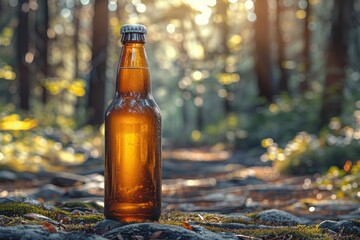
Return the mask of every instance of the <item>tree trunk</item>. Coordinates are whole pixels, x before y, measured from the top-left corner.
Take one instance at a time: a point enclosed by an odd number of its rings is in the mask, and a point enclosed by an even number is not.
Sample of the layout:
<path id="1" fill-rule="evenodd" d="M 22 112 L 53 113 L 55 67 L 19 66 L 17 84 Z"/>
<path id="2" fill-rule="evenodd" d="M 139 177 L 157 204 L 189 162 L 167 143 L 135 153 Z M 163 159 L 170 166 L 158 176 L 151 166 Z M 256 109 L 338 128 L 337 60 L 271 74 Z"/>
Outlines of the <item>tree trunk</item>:
<path id="1" fill-rule="evenodd" d="M 283 8 L 282 4 L 282 0 L 277 0 L 277 8 L 276 27 L 276 31 L 278 46 L 278 65 L 280 72 L 280 77 L 279 86 L 280 92 L 288 92 L 288 79 L 289 77 L 287 69 L 283 66 L 286 60 L 286 53 L 285 48 L 286 50 L 286 44 L 283 37 L 283 32 L 281 28 L 281 16 Z"/>
<path id="2" fill-rule="evenodd" d="M 101 124 L 104 119 L 105 91 L 106 67 L 107 50 L 108 40 L 108 0 L 95 0 L 94 3 L 93 28 L 92 47 L 92 63 L 91 61 L 92 69 L 90 74 L 89 87 L 89 94 L 88 107 L 90 115 L 88 123 L 95 125 Z"/>
<path id="3" fill-rule="evenodd" d="M 43 0 L 38 2 L 39 9 L 38 9 L 36 17 L 36 28 L 37 38 L 36 45 L 38 52 L 38 65 L 40 70 L 42 74 L 42 78 L 46 78 L 47 77 L 49 72 L 48 57 L 48 37 L 47 32 L 49 24 L 49 13 L 48 2 L 47 0 Z M 42 83 L 42 100 L 43 104 L 46 104 L 48 96 L 46 88 L 45 88 Z"/>
<path id="4" fill-rule="evenodd" d="M 273 98 L 272 81 L 271 58 L 271 53 L 270 48 L 271 44 L 269 32 L 269 22 L 268 1 L 255 1 L 255 8 L 256 20 L 254 24 L 255 32 L 255 49 L 254 53 L 255 57 L 255 70 L 257 75 L 257 79 L 258 91 L 259 97 L 265 98 L 268 102 L 272 102 Z"/>
<path id="5" fill-rule="evenodd" d="M 181 95 L 183 102 L 181 113 L 182 115 L 183 133 L 186 134 L 190 132 L 190 125 L 189 104 L 189 99 L 187 99 L 186 94 L 187 90 L 185 89 L 180 88 Z M 184 57 L 179 57 L 179 68 L 180 66 L 179 75 L 179 79 L 183 79 L 186 75 L 185 70 L 188 66 L 187 65 L 189 64 L 187 51 L 185 47 L 185 41 L 183 41 L 179 43 L 179 55 Z M 181 22 L 180 28 L 185 38 L 185 32 L 186 34 L 185 28 L 183 22 Z"/>
<path id="6" fill-rule="evenodd" d="M 76 0 L 74 3 L 74 11 L 73 15 L 74 31 L 73 41 L 74 47 L 74 78 L 78 78 L 79 76 L 79 57 L 78 50 L 79 36 L 80 20 L 79 16 L 80 12 L 80 6 L 78 2 Z"/>
<path id="7" fill-rule="evenodd" d="M 219 15 L 223 16 L 223 21 L 219 22 L 220 36 L 220 54 L 223 55 L 223 70 L 222 70 L 225 74 L 226 70 L 226 58 L 229 56 L 230 52 L 227 43 L 229 35 L 229 26 L 227 22 L 228 22 L 227 12 L 229 5 L 228 1 L 226 0 L 219 0 L 218 4 L 217 5 L 217 11 Z M 230 101 L 227 96 L 223 98 L 223 106 L 225 115 L 228 115 L 231 111 L 232 113 L 233 109 Z M 223 85 L 222 87 L 227 91 L 228 95 L 231 93 L 231 88 L 227 85 Z"/>
<path id="8" fill-rule="evenodd" d="M 29 0 L 20 0 L 18 7 L 19 7 L 18 12 L 18 21 L 19 19 L 17 30 L 17 62 L 18 72 L 19 86 L 20 104 L 20 108 L 25 110 L 29 110 L 30 87 L 29 68 L 28 64 L 26 61 L 26 55 L 29 49 L 29 37 L 28 20 L 29 6 L 28 8 Z"/>
<path id="9" fill-rule="evenodd" d="M 309 27 L 309 21 L 311 12 L 310 5 L 309 1 L 307 1 L 306 14 L 304 25 L 304 34 L 303 32 L 304 42 L 303 54 L 304 60 L 304 78 L 300 83 L 300 89 L 301 93 L 304 93 L 309 90 L 309 83 L 310 79 L 309 78 L 310 74 L 311 60 L 311 56 L 310 51 L 311 51 L 310 47 L 311 41 L 311 35 Z"/>
<path id="10" fill-rule="evenodd" d="M 343 93 L 346 75 L 345 68 L 347 66 L 348 46 L 349 34 L 353 15 L 354 17 L 354 0 L 349 0 L 345 1 L 334 1 L 333 12 L 333 19 L 331 33 L 329 41 L 326 71 L 327 71 L 323 90 L 321 112 L 321 121 L 320 123 L 321 127 L 326 126 L 332 118 L 340 115 L 342 110 Z"/>
<path id="11" fill-rule="evenodd" d="M 204 114 L 203 105 L 199 105 L 201 106 L 197 106 L 197 122 L 196 120 L 197 126 L 197 130 L 202 131 L 204 128 Z"/>

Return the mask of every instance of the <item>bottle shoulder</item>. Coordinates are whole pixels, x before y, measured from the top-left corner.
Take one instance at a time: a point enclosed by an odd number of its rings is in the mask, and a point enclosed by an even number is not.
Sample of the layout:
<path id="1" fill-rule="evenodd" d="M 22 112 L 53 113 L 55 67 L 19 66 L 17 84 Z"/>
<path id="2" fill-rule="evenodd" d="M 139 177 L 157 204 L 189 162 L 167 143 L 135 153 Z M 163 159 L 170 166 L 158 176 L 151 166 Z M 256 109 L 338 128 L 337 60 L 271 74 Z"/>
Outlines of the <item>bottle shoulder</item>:
<path id="1" fill-rule="evenodd" d="M 128 97 L 116 96 L 113 100 L 112 102 L 107 109 L 106 113 L 106 117 L 113 114 L 125 114 L 125 113 L 134 115 L 141 114 L 146 114 L 155 115 L 159 117 L 161 117 L 161 113 L 160 109 L 154 99 L 150 96 L 145 98 L 135 97 Z"/>

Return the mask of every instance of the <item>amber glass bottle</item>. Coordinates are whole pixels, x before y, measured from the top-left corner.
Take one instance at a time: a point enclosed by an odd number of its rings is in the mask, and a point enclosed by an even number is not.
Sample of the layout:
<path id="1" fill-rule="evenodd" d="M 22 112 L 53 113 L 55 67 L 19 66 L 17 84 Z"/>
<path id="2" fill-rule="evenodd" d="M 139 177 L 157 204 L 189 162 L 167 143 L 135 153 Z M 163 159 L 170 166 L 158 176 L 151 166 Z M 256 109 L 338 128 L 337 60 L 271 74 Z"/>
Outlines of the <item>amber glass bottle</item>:
<path id="1" fill-rule="evenodd" d="M 132 222 L 155 221 L 159 219 L 161 211 L 161 113 L 151 94 L 150 74 L 145 49 L 145 39 L 146 29 L 143 25 L 129 24 L 121 27 L 123 45 L 118 67 L 116 89 L 114 99 L 106 111 L 105 120 L 105 205 L 104 213 L 106 218 L 124 222 Z"/>

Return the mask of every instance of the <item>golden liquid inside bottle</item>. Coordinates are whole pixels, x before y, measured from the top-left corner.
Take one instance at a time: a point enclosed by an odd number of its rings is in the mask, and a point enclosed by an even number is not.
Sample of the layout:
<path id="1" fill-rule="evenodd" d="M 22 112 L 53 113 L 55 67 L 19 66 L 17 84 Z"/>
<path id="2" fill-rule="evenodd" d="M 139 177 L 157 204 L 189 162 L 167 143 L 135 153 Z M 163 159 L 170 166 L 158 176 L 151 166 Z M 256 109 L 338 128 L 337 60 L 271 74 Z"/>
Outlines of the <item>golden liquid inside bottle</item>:
<path id="1" fill-rule="evenodd" d="M 160 110 L 151 96 L 149 71 L 143 43 L 125 43 L 121 55 L 118 74 L 116 94 L 106 113 L 105 125 L 105 217 L 124 222 L 133 222 L 154 221 L 159 219 L 161 211 L 161 117 Z"/>

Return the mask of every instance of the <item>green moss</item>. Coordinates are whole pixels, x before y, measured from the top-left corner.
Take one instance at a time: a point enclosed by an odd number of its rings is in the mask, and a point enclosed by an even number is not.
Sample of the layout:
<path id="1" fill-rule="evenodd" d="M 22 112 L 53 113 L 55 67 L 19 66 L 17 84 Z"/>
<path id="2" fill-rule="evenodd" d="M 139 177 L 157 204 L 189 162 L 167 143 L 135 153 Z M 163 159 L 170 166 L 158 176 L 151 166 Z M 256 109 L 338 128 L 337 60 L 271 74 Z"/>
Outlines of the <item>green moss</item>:
<path id="1" fill-rule="evenodd" d="M 55 220 L 61 219 L 61 216 L 65 216 L 70 218 L 70 222 L 73 224 L 95 223 L 104 219 L 103 215 L 96 214 L 78 215 L 72 215 L 67 211 L 62 210 L 57 208 L 50 210 L 46 210 L 45 208 L 24 203 L 9 203 L 5 204 L 0 204 L 0 214 L 9 217 L 21 217 L 27 213 L 35 213 L 40 214 Z"/>
<path id="2" fill-rule="evenodd" d="M 252 219 L 257 220 L 258 218 L 258 212 L 251 212 L 253 213 L 248 213 L 244 216 L 246 216 Z"/>
<path id="3" fill-rule="evenodd" d="M 293 227 L 277 227 L 265 229 L 225 229 L 217 227 L 213 227 L 205 226 L 204 227 L 211 231 L 215 232 L 219 232 L 230 231 L 236 234 L 244 235 L 250 237 L 258 238 L 266 240 L 267 239 L 278 240 L 282 239 L 303 240 L 332 240 L 332 238 L 314 226 L 306 226 L 300 225 Z"/>
<path id="4" fill-rule="evenodd" d="M 92 209 L 101 210 L 104 208 L 93 202 L 67 202 L 59 205 L 57 205 L 57 207 L 62 208 L 66 208 L 73 209 L 77 208 Z"/>
<path id="5" fill-rule="evenodd" d="M 268 239 L 277 240 L 282 239 L 305 240 L 303 239 L 312 240 L 331 240 L 332 238 L 325 233 L 320 229 L 315 226 L 305 226 L 301 225 L 288 227 L 278 227 L 263 229 L 228 229 L 217 227 L 207 226 L 201 222 L 208 223 L 208 222 L 227 223 L 231 223 L 254 224 L 257 218 L 257 212 L 247 214 L 245 215 L 255 220 L 253 221 L 247 221 L 241 218 L 237 218 L 229 217 L 223 215 L 215 214 L 199 213 L 203 219 L 203 221 L 197 213 L 172 212 L 168 212 L 163 214 L 159 222 L 161 224 L 167 224 L 177 226 L 184 227 L 186 222 L 198 222 L 198 224 L 211 231 L 216 232 L 232 232 L 236 234 L 263 239 Z"/>
<path id="6" fill-rule="evenodd" d="M 0 215 L 4 215 L 10 217 L 22 216 L 27 213 L 35 213 L 43 215 L 51 218 L 55 218 L 57 215 L 62 214 L 66 215 L 68 214 L 64 211 L 60 210 L 55 211 L 51 211 L 47 210 L 42 207 L 40 207 L 24 203 L 9 203 L 5 204 L 1 204 L 0 207 Z"/>
<path id="7" fill-rule="evenodd" d="M 263 239 L 271 239 L 276 240 L 280 239 L 323 240 L 329 240 L 333 239 L 324 231 L 314 226 L 305 226 L 301 225 L 292 227 L 276 227 L 265 229 L 228 229 L 217 227 L 207 226 L 202 223 L 208 223 L 212 222 L 219 223 L 231 223 L 254 224 L 254 221 L 247 221 L 241 218 L 236 218 L 218 214 L 198 213 L 170 212 L 162 214 L 162 215 L 159 221 L 160 224 L 167 224 L 176 226 L 185 227 L 187 222 L 195 222 L 213 232 L 232 232 L 236 234 Z M 42 207 L 21 203 L 0 204 L 0 215 L 4 215 L 0 222 L 0 226 L 12 226 L 24 224 L 34 224 L 39 225 L 43 224 L 43 221 L 24 219 L 22 216 L 27 213 L 37 213 L 59 221 L 61 220 L 61 216 L 67 217 L 71 220 L 65 224 L 66 231 L 80 231 L 87 232 L 91 231 L 94 225 L 98 222 L 104 219 L 103 215 L 98 214 L 72 215 L 67 211 L 55 208 L 51 210 L 47 210 Z M 246 214 L 256 222 L 257 213 Z M 355 224 L 360 225 L 360 220 L 353 220 Z"/>
<path id="8" fill-rule="evenodd" d="M 251 224 L 252 222 L 246 220 L 240 217 L 231 217 L 218 214 L 204 213 L 188 213 L 175 211 L 173 212 L 169 212 L 162 214 L 162 215 L 160 219 L 160 223 L 164 223 L 169 224 L 168 222 L 212 222 L 231 223 L 236 223 Z"/>
<path id="9" fill-rule="evenodd" d="M 93 214 L 89 214 L 85 215 L 71 215 L 72 222 L 75 224 L 77 223 L 81 224 L 86 223 L 96 223 L 104 219 L 104 217 L 103 215 Z"/>

